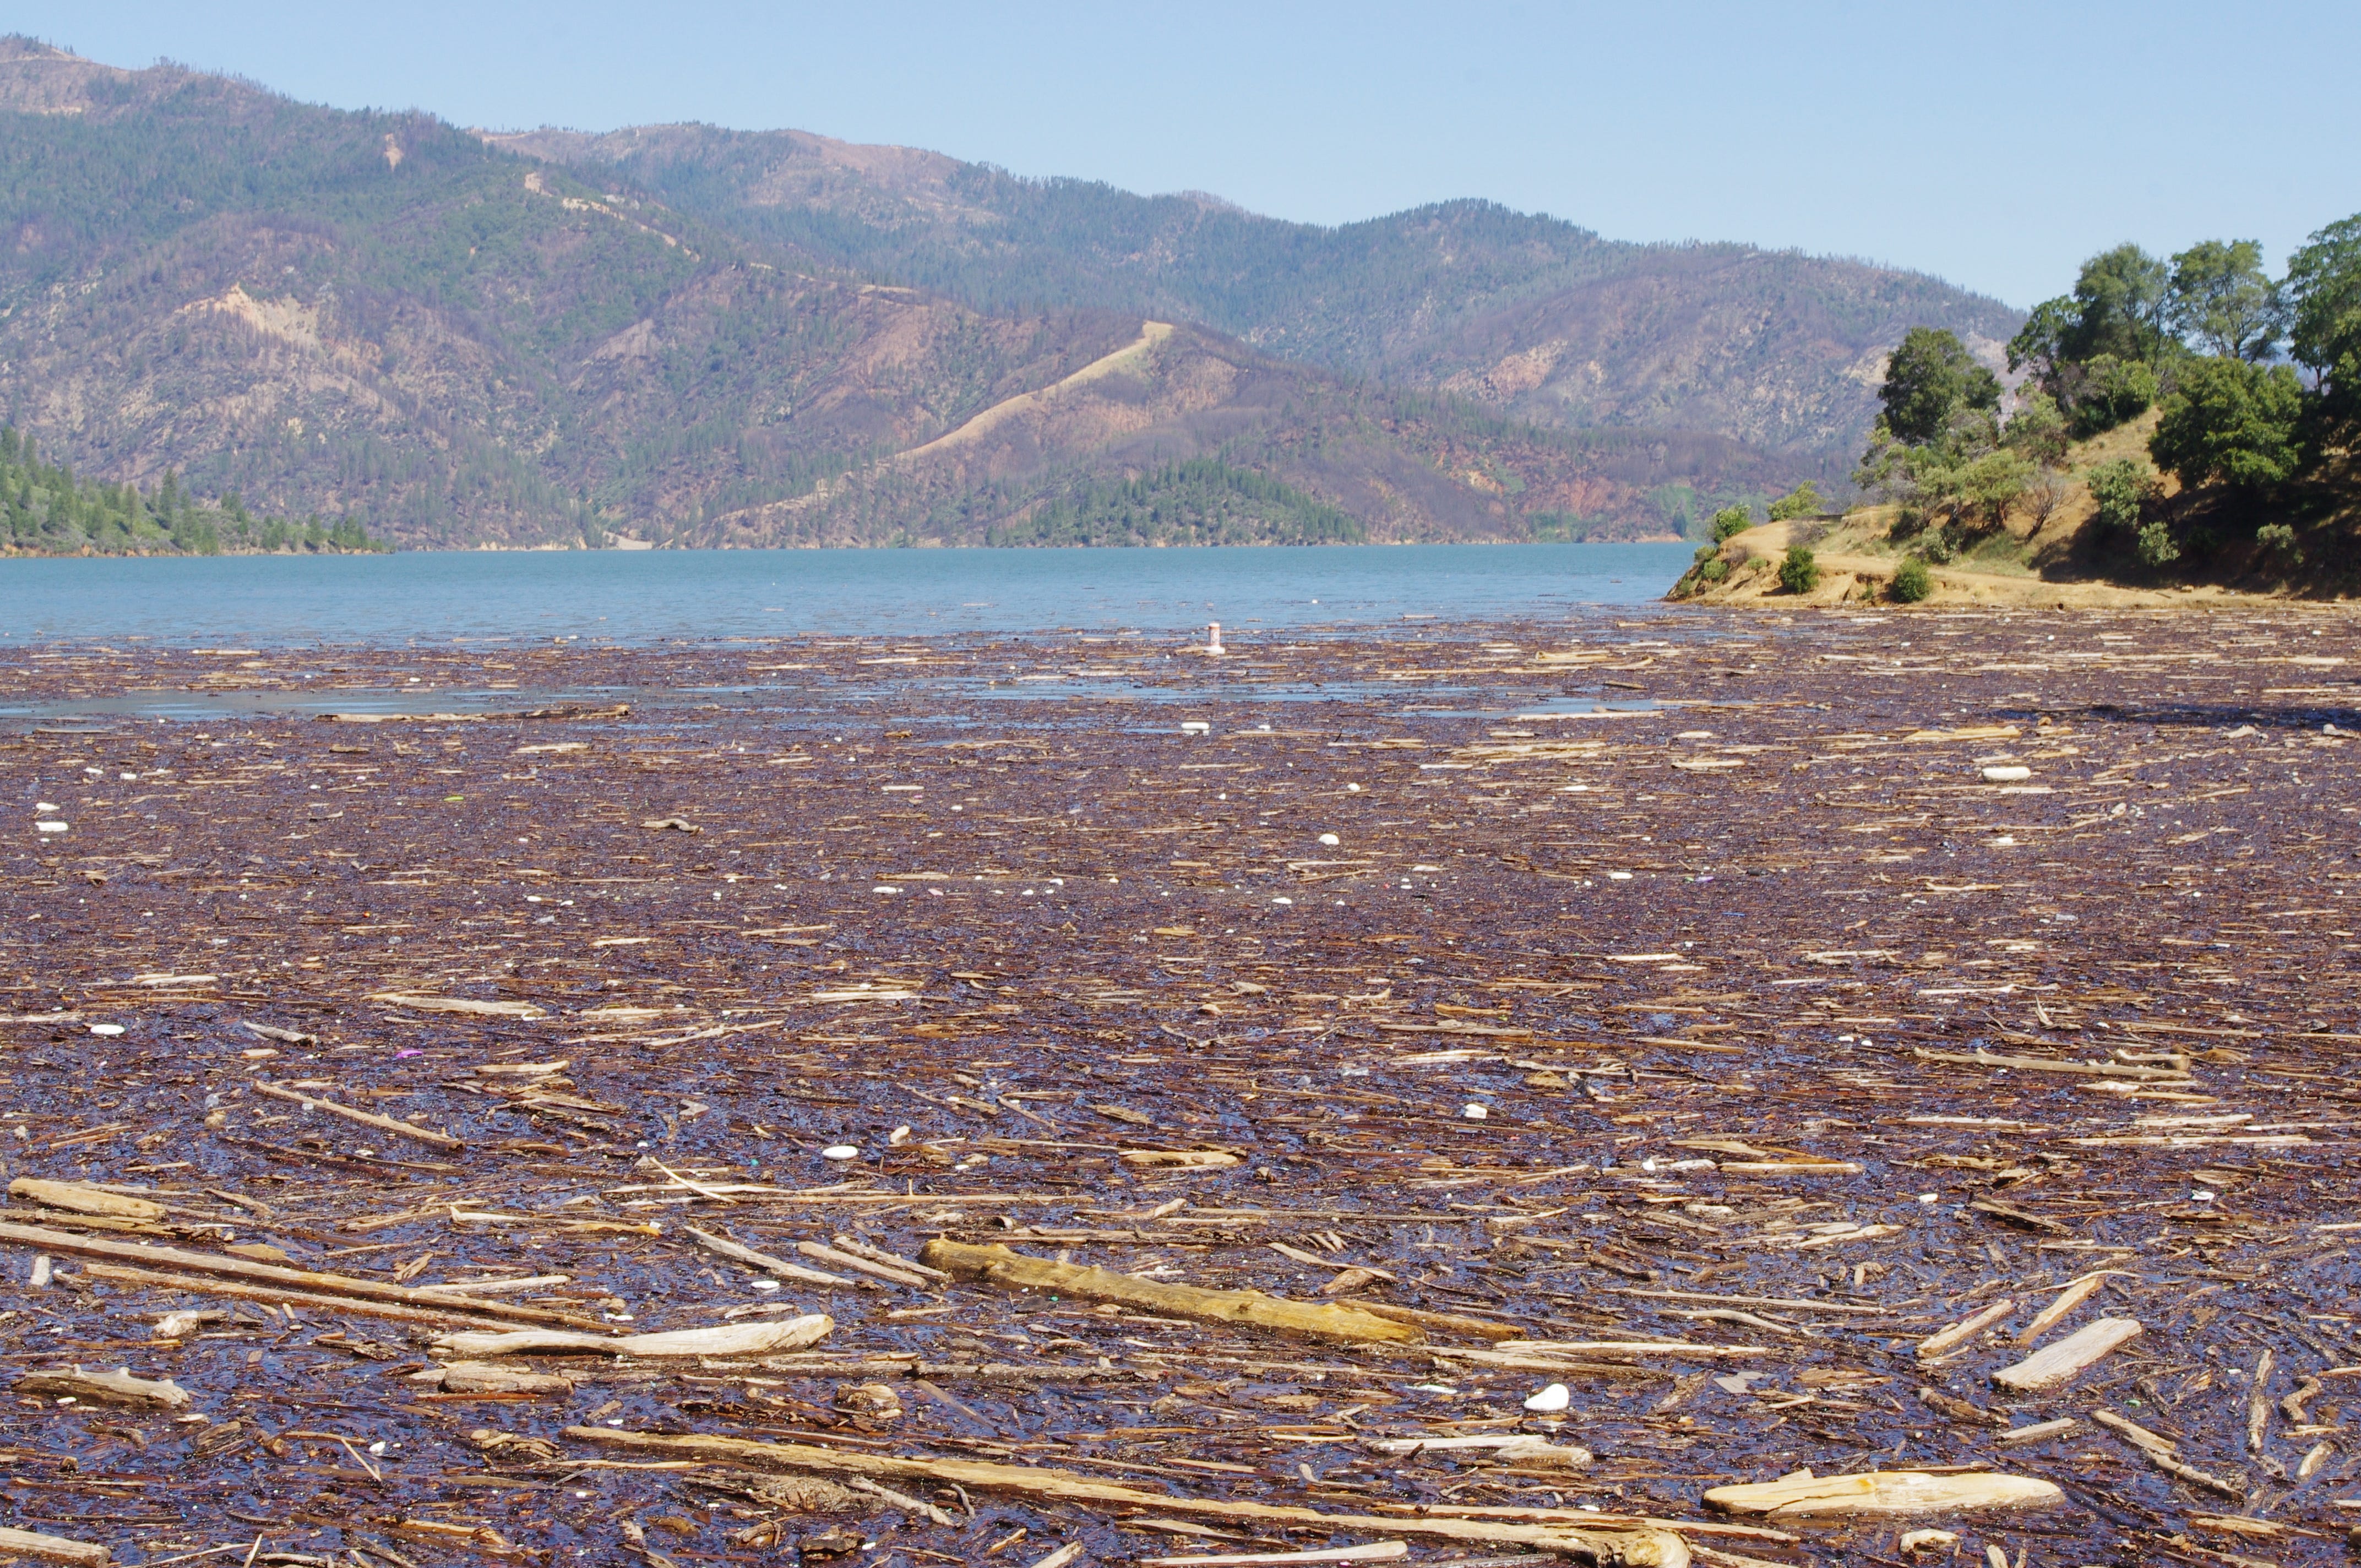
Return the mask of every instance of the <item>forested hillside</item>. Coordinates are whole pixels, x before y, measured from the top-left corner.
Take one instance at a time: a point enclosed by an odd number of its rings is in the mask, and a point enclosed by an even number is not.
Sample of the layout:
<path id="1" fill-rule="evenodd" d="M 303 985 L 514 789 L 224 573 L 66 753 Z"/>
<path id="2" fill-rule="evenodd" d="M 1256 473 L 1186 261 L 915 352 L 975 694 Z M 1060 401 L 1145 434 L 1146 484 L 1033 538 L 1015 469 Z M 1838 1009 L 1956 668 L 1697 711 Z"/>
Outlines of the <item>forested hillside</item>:
<path id="1" fill-rule="evenodd" d="M 2038 304 L 2008 346 L 2009 368 L 2026 373 L 2013 397 L 1951 332 L 1915 326 L 1893 354 L 1878 393 L 1882 411 L 1857 477 L 1861 490 L 1884 503 L 1831 521 L 1817 501 L 1772 509 L 1767 534 L 1742 506 L 1724 510 L 1674 595 L 1860 594 L 1915 603 L 1942 590 L 2035 601 L 2036 586 L 2074 581 L 2149 591 L 2207 587 L 2329 597 L 2361 593 L 2361 214 L 2324 225 L 2272 277 L 2259 241 L 2205 238 L 2165 258 L 2126 242 L 2087 259 L 2069 292 Z M 1771 548 L 1785 550 L 1774 577 L 1767 570 Z"/>
<path id="2" fill-rule="evenodd" d="M 855 146 L 801 132 L 748 132 L 671 125 L 592 136 L 550 131 L 496 137 L 497 144 L 617 174 L 714 221 L 736 224 L 862 272 L 935 289 L 987 310 L 1089 304 L 1198 323 L 1291 359 L 1466 397 L 1495 411 L 1572 428 L 1629 426 L 1708 431 L 1765 447 L 1849 460 L 1872 423 L 1882 357 L 1911 323 L 1933 323 L 1982 345 L 1994 364 L 2020 313 L 1920 274 L 1737 245 L 1639 245 L 1609 241 L 1574 225 L 1471 200 L 1444 203 L 1331 229 L 1264 218 L 1203 195 L 1141 196 L 1093 181 L 1034 181 L 917 149 Z"/>
<path id="3" fill-rule="evenodd" d="M 209 505 L 191 496 L 170 471 L 153 489 L 79 478 L 69 467 L 42 461 L 35 444 L 12 428 L 0 427 L 0 554 L 181 554 L 361 553 L 389 548 L 351 520 L 256 518 L 234 492 Z"/>
<path id="4" fill-rule="evenodd" d="M 1684 269 L 1755 268 L 1768 277 L 1827 265 L 1737 251 L 1675 251 L 1654 274 L 1628 265 L 1639 249 L 1477 205 L 1335 232 L 1270 224 L 1205 203 L 1027 181 L 904 149 L 835 149 L 797 229 L 783 205 L 742 199 L 757 171 L 594 156 L 586 144 L 487 139 L 422 115 L 349 113 L 294 104 L 249 83 L 166 67 L 126 72 L 16 38 L 0 50 L 0 414 L 90 478 L 154 489 L 168 472 L 202 502 L 336 519 L 408 547 L 606 543 L 804 543 L 1636 537 L 1685 532 L 1716 507 L 1843 471 L 1819 440 L 1745 440 L 1664 387 L 1709 387 L 1715 399 L 1784 409 L 1748 428 L 1846 426 L 1847 410 L 1763 396 L 1746 369 L 1799 329 L 1875 363 L 1883 290 L 1953 298 L 1932 282 L 1885 273 L 1850 305 L 1816 283 L 1784 306 L 1762 290 L 1676 307 L 1663 295 Z M 1481 343 L 1480 323 L 1554 309 L 1549 290 L 1576 273 L 1616 279 L 1634 323 L 1741 308 L 1749 322 L 1693 329 L 1645 408 L 1626 376 L 1591 417 L 1574 418 L 1546 373 L 1519 392 L 1481 353 L 1449 372 L 1436 343 Z M 1170 269 L 1119 262 L 1183 209 L 1219 244 Z M 971 205 L 911 219 L 913 181 L 976 189 L 1013 216 Z M 926 227 L 972 222 L 1038 236 L 966 256 Z M 1402 366 L 1418 392 L 1338 372 Z"/>

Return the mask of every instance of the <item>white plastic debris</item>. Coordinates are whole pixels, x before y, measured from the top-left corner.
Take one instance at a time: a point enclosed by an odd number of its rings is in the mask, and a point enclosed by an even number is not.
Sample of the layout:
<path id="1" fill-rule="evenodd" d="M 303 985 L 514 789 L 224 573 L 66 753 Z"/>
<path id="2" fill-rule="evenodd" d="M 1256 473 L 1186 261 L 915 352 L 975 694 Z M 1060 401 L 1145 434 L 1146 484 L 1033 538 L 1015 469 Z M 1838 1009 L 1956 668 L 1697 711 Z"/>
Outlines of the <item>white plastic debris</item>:
<path id="1" fill-rule="evenodd" d="M 1989 765 L 1981 769 L 1981 775 L 1985 782 L 1997 784 L 2024 782 L 2031 777 L 2031 770 L 2024 764 L 2009 765 Z"/>
<path id="2" fill-rule="evenodd" d="M 1557 1413 L 1567 1409 L 1570 1404 L 1570 1391 L 1565 1384 L 1554 1383 L 1538 1391 L 1523 1401 L 1523 1409 L 1538 1413 Z"/>
<path id="3" fill-rule="evenodd" d="M 1468 1103 L 1463 1107 L 1462 1115 L 1465 1119 L 1482 1120 L 1488 1116 L 1488 1107 L 1478 1103 Z"/>
<path id="4" fill-rule="evenodd" d="M 94 1036 L 120 1036 L 126 1032 L 126 1026 L 118 1024 L 104 1023 L 89 1025 L 89 1032 Z"/>
<path id="5" fill-rule="evenodd" d="M 37 832 L 47 834 L 60 834 L 69 831 L 69 825 L 66 821 L 58 819 L 43 819 L 36 822 Z"/>
<path id="6" fill-rule="evenodd" d="M 1318 836 L 1317 842 L 1325 847 L 1338 847 L 1341 843 L 1341 838 L 1336 833 L 1323 833 Z"/>
<path id="7" fill-rule="evenodd" d="M 846 1145 L 826 1146 L 821 1152 L 822 1158 L 837 1161 L 849 1161 L 859 1158 L 861 1151 L 857 1146 Z"/>

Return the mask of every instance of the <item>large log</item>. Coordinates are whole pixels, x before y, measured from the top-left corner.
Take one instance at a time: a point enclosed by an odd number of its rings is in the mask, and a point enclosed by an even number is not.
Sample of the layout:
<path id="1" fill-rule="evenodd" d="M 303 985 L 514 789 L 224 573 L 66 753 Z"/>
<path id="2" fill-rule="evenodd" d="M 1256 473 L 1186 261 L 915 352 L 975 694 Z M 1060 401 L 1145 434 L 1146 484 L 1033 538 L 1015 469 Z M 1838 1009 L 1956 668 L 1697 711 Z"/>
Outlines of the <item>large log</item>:
<path id="1" fill-rule="evenodd" d="M 434 1326 L 452 1325 L 483 1327 L 486 1320 L 472 1313 L 464 1299 L 452 1298 L 447 1307 L 420 1307 L 364 1298 L 346 1297 L 194 1275 L 145 1269 L 93 1261 L 85 1265 L 82 1271 L 90 1278 L 128 1285 L 236 1299 L 335 1313 L 371 1317 Z"/>
<path id="2" fill-rule="evenodd" d="M 917 1458 L 706 1435 L 666 1435 L 577 1425 L 564 1430 L 566 1438 L 725 1464 L 892 1481 L 927 1482 L 1059 1501 L 1152 1509 L 1159 1513 L 1310 1526 L 1341 1531 L 1417 1535 L 1466 1542 L 1532 1546 L 1595 1564 L 1635 1568 L 1688 1568 L 1691 1553 L 1676 1533 L 1649 1525 L 1590 1529 L 1429 1516 L 1386 1518 L 1328 1514 L 1306 1508 L 1170 1496 L 1060 1470 L 961 1460 Z"/>
<path id="3" fill-rule="evenodd" d="M 797 1351 L 818 1342 L 833 1331 L 833 1320 L 823 1314 L 807 1314 L 788 1320 L 621 1336 L 537 1330 L 498 1332 L 463 1332 L 443 1335 L 434 1343 L 438 1352 L 470 1358 L 495 1355 L 578 1352 L 642 1356 L 754 1355 Z"/>
<path id="4" fill-rule="evenodd" d="M 11 1528 L 0 1528 L 0 1557 L 31 1557 L 51 1562 L 92 1565 L 101 1568 L 111 1562 L 111 1552 L 107 1546 Z"/>
<path id="5" fill-rule="evenodd" d="M 920 1262 L 958 1277 L 978 1279 L 1008 1288 L 1036 1289 L 1084 1299 L 1111 1301 L 1146 1310 L 1195 1321 L 1247 1325 L 1289 1333 L 1356 1343 L 1417 1343 L 1424 1337 L 1419 1327 L 1338 1303 L 1305 1304 L 1249 1290 L 1223 1290 L 1154 1281 L 1096 1267 L 1059 1263 L 1016 1253 L 1001 1245 L 979 1246 L 937 1238 L 921 1250 Z"/>
<path id="6" fill-rule="evenodd" d="M 38 1370 L 28 1373 L 16 1383 L 11 1391 L 22 1395 L 177 1410 L 185 1409 L 191 1402 L 190 1394 L 168 1378 L 160 1381 L 139 1378 L 129 1374 L 127 1367 L 114 1373 L 87 1373 L 78 1365 L 69 1371 Z"/>
<path id="7" fill-rule="evenodd" d="M 1988 1473 L 1934 1475 L 1917 1472 L 1878 1472 L 1817 1477 L 1806 1471 L 1774 1482 L 1725 1486 L 1704 1493 L 1707 1503 L 1730 1510 L 1784 1517 L 1944 1513 L 1998 1508 L 2046 1507 L 2063 1498 L 2062 1489 L 2047 1480 Z"/>
<path id="8" fill-rule="evenodd" d="M 0 1244 L 15 1244 L 61 1254 L 103 1259 L 147 1268 L 212 1275 L 324 1296 L 356 1298 L 449 1312 L 456 1305 L 454 1298 L 380 1281 L 283 1266 L 164 1246 L 144 1246 L 37 1227 L 0 1223 Z M 527 1322 L 598 1330 L 605 1325 L 571 1314 L 514 1303 L 474 1299 L 464 1304 L 467 1313 Z"/>
<path id="9" fill-rule="evenodd" d="M 59 1181 L 21 1176 L 8 1183 L 9 1195 L 49 1208 L 81 1214 L 147 1221 L 161 1219 L 167 1212 L 162 1203 L 115 1192 L 90 1183 Z"/>

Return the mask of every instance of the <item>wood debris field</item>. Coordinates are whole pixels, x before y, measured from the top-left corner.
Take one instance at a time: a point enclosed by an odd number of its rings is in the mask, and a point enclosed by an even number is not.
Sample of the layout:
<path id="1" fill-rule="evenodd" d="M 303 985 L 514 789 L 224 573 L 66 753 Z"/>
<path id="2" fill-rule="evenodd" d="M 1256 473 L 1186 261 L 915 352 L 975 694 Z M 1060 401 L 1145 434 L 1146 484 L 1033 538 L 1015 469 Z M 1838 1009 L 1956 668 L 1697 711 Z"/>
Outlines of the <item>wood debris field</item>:
<path id="1" fill-rule="evenodd" d="M 331 1564 L 1288 1563 L 2283 1564 L 2342 1562 L 2361 1508 L 2355 1138 L 2361 636 L 2343 613 L 1756 615 L 1648 609 L 1539 623 L 1231 636 L 1225 656 L 1137 635 L 205 651 L 72 644 L 9 650 L 0 714 L 8 836 L 0 871 L 0 1561 Z"/>

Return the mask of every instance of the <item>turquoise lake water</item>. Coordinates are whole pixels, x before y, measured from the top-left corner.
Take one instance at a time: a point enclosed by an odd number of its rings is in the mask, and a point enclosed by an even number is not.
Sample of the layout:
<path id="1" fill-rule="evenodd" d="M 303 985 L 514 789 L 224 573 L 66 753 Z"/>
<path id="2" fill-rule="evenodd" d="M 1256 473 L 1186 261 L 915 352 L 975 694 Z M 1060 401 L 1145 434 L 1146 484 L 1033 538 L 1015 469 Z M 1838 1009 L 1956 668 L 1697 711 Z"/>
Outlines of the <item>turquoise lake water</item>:
<path id="1" fill-rule="evenodd" d="M 17 560 L 0 562 L 0 642 L 145 639 L 169 645 L 381 645 L 420 641 L 573 638 L 624 643 L 823 632 L 862 634 L 1018 633 L 1063 628 L 1163 630 L 1218 620 L 1236 628 L 1398 625 L 1405 619 L 1559 618 L 1658 599 L 1690 561 L 1692 546 L 1672 543 L 1161 549 L 434 553 L 368 556 Z"/>

